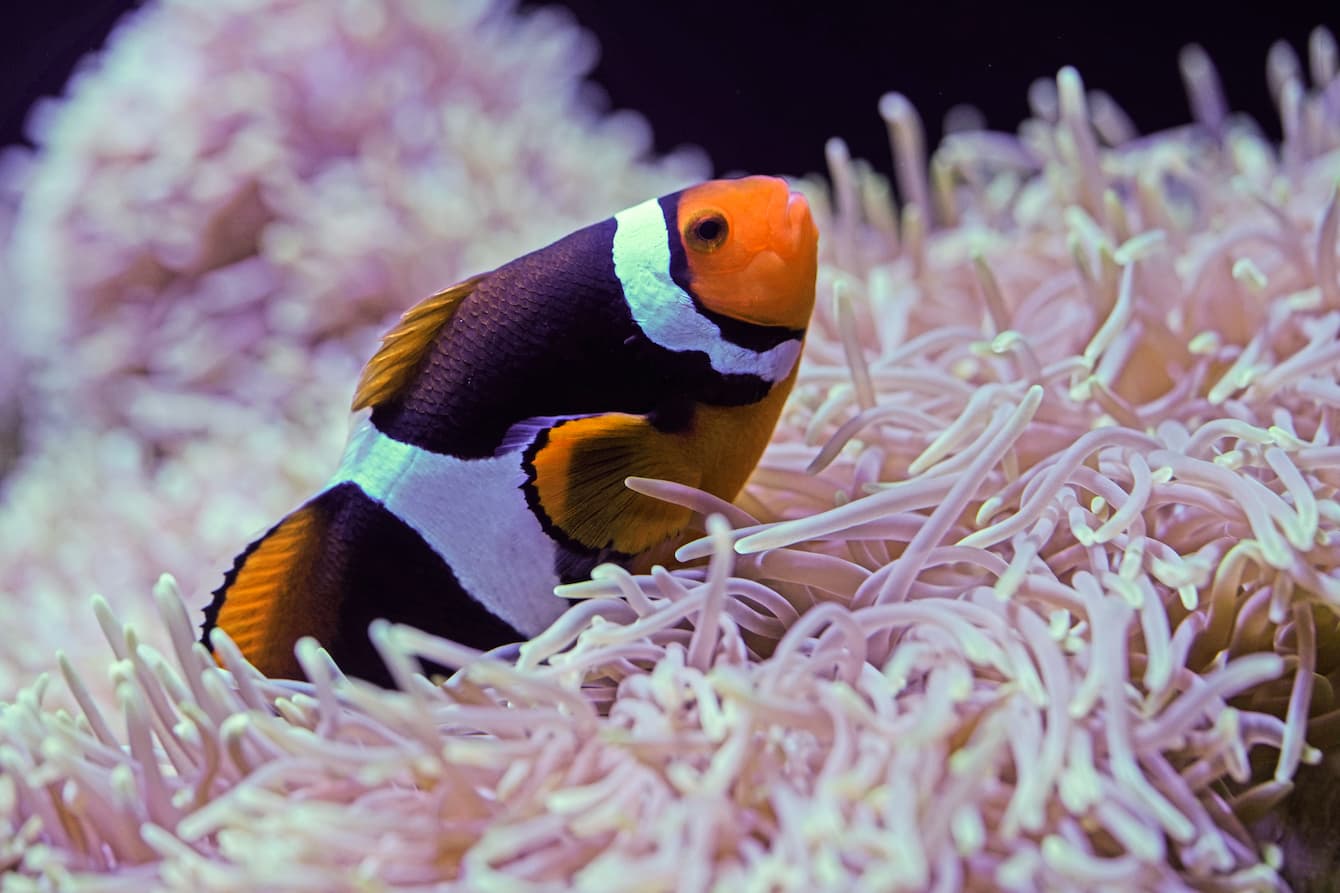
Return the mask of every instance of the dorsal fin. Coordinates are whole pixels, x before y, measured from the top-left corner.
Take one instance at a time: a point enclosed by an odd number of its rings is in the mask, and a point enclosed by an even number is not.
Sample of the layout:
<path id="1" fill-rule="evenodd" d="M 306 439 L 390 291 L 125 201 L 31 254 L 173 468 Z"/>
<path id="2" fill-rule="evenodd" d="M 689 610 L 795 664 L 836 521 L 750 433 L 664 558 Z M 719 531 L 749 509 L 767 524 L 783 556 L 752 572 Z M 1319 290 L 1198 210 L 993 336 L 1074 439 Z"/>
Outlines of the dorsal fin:
<path id="1" fill-rule="evenodd" d="M 380 347 L 363 370 L 353 399 L 352 412 L 378 405 L 395 394 L 404 386 L 419 364 L 436 334 L 452 316 L 461 302 L 488 274 L 481 274 L 465 280 L 423 300 L 404 313 L 399 322 L 383 336 Z"/>

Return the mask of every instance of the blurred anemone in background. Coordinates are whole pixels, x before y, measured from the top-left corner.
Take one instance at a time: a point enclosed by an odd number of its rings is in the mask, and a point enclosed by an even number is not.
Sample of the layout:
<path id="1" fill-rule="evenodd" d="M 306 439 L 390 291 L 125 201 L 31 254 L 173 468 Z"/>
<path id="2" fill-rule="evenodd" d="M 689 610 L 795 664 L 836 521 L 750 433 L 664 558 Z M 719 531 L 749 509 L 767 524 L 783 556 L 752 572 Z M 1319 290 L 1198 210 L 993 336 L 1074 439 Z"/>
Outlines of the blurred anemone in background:
<path id="1" fill-rule="evenodd" d="M 795 392 L 766 456 L 737 505 L 667 482 L 632 480 L 634 488 L 693 508 L 698 536 L 679 548 L 680 567 L 641 575 L 606 566 L 565 592 L 582 601 L 533 642 L 490 658 L 405 627 L 375 630 L 403 690 L 382 692 L 344 679 L 313 642 L 298 650 L 309 684 L 264 679 L 221 640 L 222 669 L 193 644 L 197 608 L 236 546 L 316 485 L 340 450 L 351 383 L 386 319 L 424 294 L 628 204 L 707 174 L 700 155 L 653 160 L 639 119 L 602 114 L 581 84 L 594 48 L 565 18 L 489 4 L 235 0 L 150 5 L 125 22 L 103 56 L 33 118 L 38 152 L 8 155 L 0 182 L 5 282 L 20 301 L 0 365 L 2 499 L 0 577 L 9 627 L 0 673 L 0 799 L 0 869 L 13 889 L 181 890 L 398 888 L 847 890 L 1323 889 L 1336 878 L 1332 804 L 1340 754 L 1339 261 L 1340 114 L 1335 39 L 1318 28 L 1304 62 L 1280 44 L 1266 64 L 1285 139 L 1278 147 L 1229 110 L 1210 60 L 1194 46 L 1180 60 L 1196 120 L 1182 129 L 1140 137 L 1121 108 L 1068 69 L 1030 91 L 1030 116 L 1015 133 L 988 132 L 965 113 L 928 157 L 917 112 L 897 93 L 883 97 L 898 187 L 832 140 L 829 179 L 803 181 L 822 233 L 819 301 Z M 442 687 L 412 674 L 415 655 L 463 669 Z"/>

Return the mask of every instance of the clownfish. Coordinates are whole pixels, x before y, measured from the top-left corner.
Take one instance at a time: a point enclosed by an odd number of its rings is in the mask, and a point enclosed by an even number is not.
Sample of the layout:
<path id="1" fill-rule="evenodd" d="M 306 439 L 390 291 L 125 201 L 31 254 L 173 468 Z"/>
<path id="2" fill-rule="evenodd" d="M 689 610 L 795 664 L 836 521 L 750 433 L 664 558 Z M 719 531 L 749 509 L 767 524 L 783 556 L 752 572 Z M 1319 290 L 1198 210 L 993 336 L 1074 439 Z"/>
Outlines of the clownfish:
<path id="1" fill-rule="evenodd" d="M 202 643 L 216 626 L 227 633 L 250 662 L 270 677 L 302 677 L 293 649 L 300 636 L 315 636 L 346 673 L 385 685 L 391 680 L 366 631 L 375 617 L 406 623 L 483 650 L 536 635 L 556 619 L 569 604 L 554 594 L 555 585 L 585 579 L 599 562 L 627 562 L 684 530 L 691 511 L 628 490 L 624 479 L 636 475 L 679 482 L 731 501 L 741 489 L 768 441 L 793 383 L 815 297 L 818 235 L 807 202 L 778 178 L 756 176 L 707 182 L 642 203 L 429 297 L 405 313 L 363 371 L 352 404 L 359 417 L 338 470 L 323 489 L 240 553 L 205 612 Z"/>

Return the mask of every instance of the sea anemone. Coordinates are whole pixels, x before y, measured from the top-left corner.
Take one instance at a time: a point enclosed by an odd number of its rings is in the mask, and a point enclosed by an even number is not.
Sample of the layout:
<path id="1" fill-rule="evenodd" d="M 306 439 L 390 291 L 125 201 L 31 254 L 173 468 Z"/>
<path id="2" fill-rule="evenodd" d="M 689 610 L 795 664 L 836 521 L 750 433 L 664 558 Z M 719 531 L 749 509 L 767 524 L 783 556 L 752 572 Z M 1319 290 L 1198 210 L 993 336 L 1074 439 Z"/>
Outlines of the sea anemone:
<path id="1" fill-rule="evenodd" d="M 676 567 L 637 574 L 607 565 L 563 591 L 579 603 L 535 640 L 485 655 L 407 627 L 373 625 L 400 690 L 384 691 L 344 677 L 314 641 L 298 646 L 308 683 L 264 679 L 218 634 L 222 668 L 196 643 L 192 615 L 171 577 L 153 587 L 160 620 L 124 624 L 100 598 L 91 612 L 111 645 L 113 698 L 100 698 L 68 657 L 58 663 L 74 712 L 47 705 L 48 678 L 22 690 L 0 717 L 0 867 L 13 889 L 499 889 L 1262 890 L 1319 881 L 1319 855 L 1278 834 L 1301 766 L 1333 776 L 1340 751 L 1340 449 L 1332 441 L 1340 399 L 1340 279 L 1337 270 L 1340 111 L 1334 39 L 1319 29 L 1311 40 L 1311 88 L 1287 46 L 1272 49 L 1268 69 L 1285 136 L 1278 148 L 1227 109 L 1208 57 L 1191 47 L 1181 61 L 1197 121 L 1184 129 L 1139 138 L 1111 99 L 1087 92 L 1071 68 L 1030 93 L 1033 115 L 1016 133 L 954 132 L 926 159 L 916 112 L 897 94 L 880 101 L 895 152 L 897 189 L 834 140 L 828 147 L 831 184 L 805 181 L 823 235 L 820 297 L 797 387 L 771 448 L 736 505 L 669 482 L 630 479 L 631 488 L 693 508 L 697 533 L 678 548 Z M 161 304 L 210 318 L 220 296 L 152 280 L 120 293 L 90 289 L 87 308 L 108 322 L 93 332 L 78 313 L 45 327 L 75 346 L 126 330 L 93 354 L 121 358 L 99 379 L 36 378 L 104 395 L 123 378 L 186 407 L 101 407 L 87 435 L 52 436 L 11 487 L 65 466 L 41 458 L 115 436 L 145 469 L 175 468 L 191 492 L 220 427 L 180 428 L 199 392 L 269 426 L 229 467 L 270 459 L 326 418 L 296 419 L 279 383 L 252 404 L 246 362 L 202 354 L 207 373 L 146 368 L 145 343 L 170 348 L 179 330 Z M 369 311 L 295 262 L 282 345 L 318 358 L 332 342 L 360 345 Z M 298 215 L 280 231 L 334 265 L 379 264 L 380 242 L 343 251 L 303 228 L 323 221 Z M 180 520 L 183 563 L 212 557 L 183 502 L 145 511 Z M 293 392 L 331 405 L 344 390 L 299 363 Z M 24 565 L 57 564 L 77 576 L 91 559 L 33 548 Z M 262 289 L 238 312 L 268 320 L 279 294 Z M 416 656 L 459 670 L 441 685 L 416 673 Z M 81 205 L 71 197 L 50 231 L 77 232 Z M 320 20 L 326 5 L 270 4 Z M 346 346 L 327 372 L 353 375 Z M 109 253 L 141 257 L 140 240 Z M 192 13 L 173 28 L 205 31 Z M 63 431 L 58 411 L 36 427 Z"/>

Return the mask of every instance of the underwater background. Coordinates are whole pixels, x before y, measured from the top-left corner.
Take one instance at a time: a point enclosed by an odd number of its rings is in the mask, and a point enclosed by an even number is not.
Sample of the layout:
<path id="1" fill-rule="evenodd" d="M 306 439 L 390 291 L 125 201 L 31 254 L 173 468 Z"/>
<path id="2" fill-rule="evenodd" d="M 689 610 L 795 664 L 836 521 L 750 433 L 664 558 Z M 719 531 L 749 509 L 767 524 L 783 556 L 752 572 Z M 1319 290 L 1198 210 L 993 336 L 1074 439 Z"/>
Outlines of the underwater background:
<path id="1" fill-rule="evenodd" d="M 1050 77 L 1065 64 L 1078 67 L 1089 86 L 1110 93 L 1143 134 L 1180 125 L 1190 116 L 1178 69 L 1178 55 L 1187 44 L 1200 44 L 1214 60 L 1231 107 L 1253 118 L 1272 139 L 1280 136 L 1264 71 L 1267 50 L 1278 39 L 1302 48 L 1312 27 L 1340 22 L 1333 5 L 1317 2 L 1248 3 L 1230 11 L 1208 2 L 1088 4 L 795 2 L 718 4 L 710 9 L 682 2 L 614 3 L 580 0 L 566 3 L 521 3 L 518 8 L 564 8 L 598 44 L 589 76 L 613 108 L 634 110 L 647 118 L 657 152 L 688 144 L 706 149 L 718 174 L 741 171 L 798 175 L 824 169 L 823 142 L 840 134 L 858 156 L 888 168 L 886 130 L 873 110 L 881 94 L 894 89 L 908 96 L 925 121 L 928 145 L 937 145 L 946 114 L 956 106 L 974 106 L 991 128 L 1011 130 L 1028 115 L 1027 90 L 1036 79 Z M 8 11 L 0 43 L 7 77 L 0 87 L 0 145 L 20 141 L 28 109 L 35 97 L 58 94 L 78 57 L 98 46 L 119 16 L 136 5 L 128 0 L 64 0 L 20 5 Z"/>
<path id="2" fill-rule="evenodd" d="M 1301 4 L 1028 9 L 960 3 L 913 10 L 860 4 L 531 4 L 397 0 L 162 0 L 118 24 L 101 60 L 72 67 L 130 7 L 114 3 L 30 4 L 8 11 L 0 51 L 0 232 L 0 886 L 7 889 L 483 889 L 817 889 L 1326 889 L 1335 882 L 1335 781 L 1340 753 L 1339 279 L 1340 86 L 1334 9 Z M 747 171 L 800 177 L 822 232 L 819 301 L 795 394 L 760 469 L 735 506 L 667 485 L 658 494 L 694 508 L 697 531 L 668 575 L 603 571 L 581 591 L 587 598 L 512 665 L 473 664 L 447 689 L 414 682 L 401 694 L 347 686 L 311 652 L 312 686 L 293 688 L 226 659 L 227 672 L 190 647 L 202 603 L 239 547 L 322 482 L 345 440 L 352 383 L 388 322 L 421 296 L 640 200 L 712 175 Z M 453 665 L 471 661 L 451 643 L 403 632 L 391 647 Z"/>

